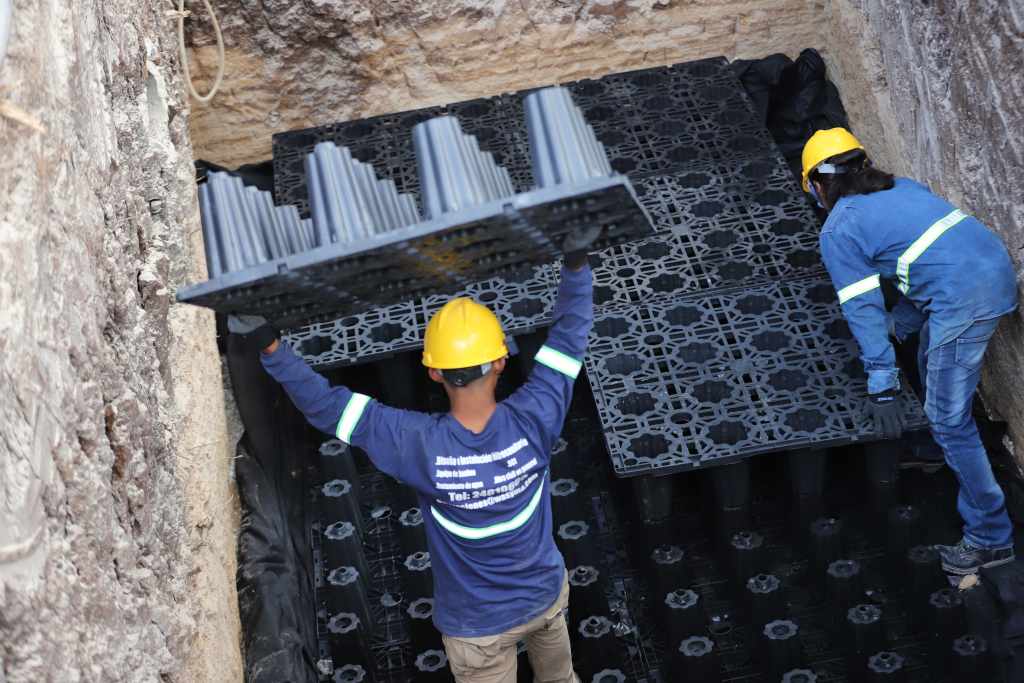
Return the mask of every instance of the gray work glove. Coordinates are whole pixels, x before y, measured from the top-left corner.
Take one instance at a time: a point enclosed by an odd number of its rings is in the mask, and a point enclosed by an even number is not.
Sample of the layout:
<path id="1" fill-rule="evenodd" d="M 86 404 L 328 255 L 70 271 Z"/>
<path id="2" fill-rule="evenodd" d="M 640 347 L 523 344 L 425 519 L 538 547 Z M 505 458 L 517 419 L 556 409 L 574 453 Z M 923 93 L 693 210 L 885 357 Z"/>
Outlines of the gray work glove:
<path id="1" fill-rule="evenodd" d="M 894 388 L 875 394 L 868 394 L 867 413 L 872 419 L 874 428 L 884 440 L 897 439 L 902 435 L 904 426 L 903 421 L 903 413 L 898 389 Z"/>
<path id="2" fill-rule="evenodd" d="M 590 226 L 577 228 L 568 233 L 564 239 L 562 247 L 565 266 L 571 270 L 580 270 L 587 262 L 587 255 L 590 248 L 600 236 L 602 230 L 601 226 Z"/>
<path id="3" fill-rule="evenodd" d="M 227 322 L 228 331 L 241 338 L 246 348 L 262 351 L 271 345 L 278 337 L 278 332 L 263 316 L 245 315 L 229 315 Z"/>

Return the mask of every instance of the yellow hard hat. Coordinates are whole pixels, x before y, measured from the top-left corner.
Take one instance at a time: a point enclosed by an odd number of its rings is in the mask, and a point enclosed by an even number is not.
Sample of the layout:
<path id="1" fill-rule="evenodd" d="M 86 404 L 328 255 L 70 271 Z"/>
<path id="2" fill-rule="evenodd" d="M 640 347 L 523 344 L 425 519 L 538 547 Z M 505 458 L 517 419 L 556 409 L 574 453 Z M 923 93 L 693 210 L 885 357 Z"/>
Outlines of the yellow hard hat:
<path id="1" fill-rule="evenodd" d="M 423 366 L 442 370 L 466 368 L 485 364 L 508 355 L 504 333 L 496 316 L 486 307 L 468 298 L 460 297 L 447 302 L 429 321 L 424 337 Z"/>
<path id="2" fill-rule="evenodd" d="M 859 140 L 845 128 L 838 127 L 830 129 L 816 131 L 804 146 L 802 154 L 802 187 L 805 192 L 810 192 L 809 175 L 819 164 L 832 157 L 853 150 L 864 150 Z"/>

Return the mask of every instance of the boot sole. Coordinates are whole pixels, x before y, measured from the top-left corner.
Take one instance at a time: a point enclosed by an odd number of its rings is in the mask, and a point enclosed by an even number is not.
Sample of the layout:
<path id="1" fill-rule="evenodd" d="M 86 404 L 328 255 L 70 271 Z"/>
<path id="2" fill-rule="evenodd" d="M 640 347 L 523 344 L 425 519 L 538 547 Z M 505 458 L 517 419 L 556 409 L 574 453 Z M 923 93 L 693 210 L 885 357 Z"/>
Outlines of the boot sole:
<path id="1" fill-rule="evenodd" d="M 992 568 L 1004 565 L 1009 564 L 1015 561 L 1015 555 L 1010 557 L 993 561 L 970 568 L 958 568 L 952 567 L 943 562 L 941 564 L 943 571 L 949 574 L 964 576 L 977 573 L 980 569 L 987 568 Z"/>

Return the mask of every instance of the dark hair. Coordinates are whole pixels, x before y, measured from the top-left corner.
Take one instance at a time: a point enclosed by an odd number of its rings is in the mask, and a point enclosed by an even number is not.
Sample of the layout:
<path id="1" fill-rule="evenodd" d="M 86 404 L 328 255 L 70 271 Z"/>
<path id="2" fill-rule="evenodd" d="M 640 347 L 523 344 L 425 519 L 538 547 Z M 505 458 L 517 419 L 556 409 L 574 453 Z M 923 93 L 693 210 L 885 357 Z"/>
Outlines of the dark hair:
<path id="1" fill-rule="evenodd" d="M 853 150 L 828 158 L 828 163 L 846 167 L 848 172 L 840 174 L 826 174 L 815 171 L 811 173 L 811 178 L 823 186 L 823 201 L 832 208 L 841 197 L 860 194 L 866 194 L 891 189 L 894 185 L 894 175 L 875 168 L 862 150 Z"/>

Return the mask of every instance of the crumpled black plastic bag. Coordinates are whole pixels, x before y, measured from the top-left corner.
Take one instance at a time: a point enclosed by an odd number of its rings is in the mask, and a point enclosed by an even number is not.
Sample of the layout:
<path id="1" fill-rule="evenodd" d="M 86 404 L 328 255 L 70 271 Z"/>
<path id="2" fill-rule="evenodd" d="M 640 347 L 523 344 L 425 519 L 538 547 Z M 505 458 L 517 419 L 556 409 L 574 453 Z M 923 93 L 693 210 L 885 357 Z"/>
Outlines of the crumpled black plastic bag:
<path id="1" fill-rule="evenodd" d="M 238 408 L 246 431 L 239 445 L 235 466 L 242 511 L 238 545 L 237 586 L 242 629 L 246 681 L 253 683 L 316 683 L 318 649 L 311 549 L 309 545 L 310 511 L 307 502 L 311 476 L 307 469 L 311 445 L 301 442 L 307 429 L 279 386 L 265 373 L 255 353 L 243 349 L 235 336 L 227 337 L 228 366 Z"/>
<path id="2" fill-rule="evenodd" d="M 776 54 L 757 60 L 736 60 L 732 64 L 735 75 L 740 80 L 769 131 L 787 160 L 799 159 L 804 144 L 815 131 L 839 126 L 849 128 L 848 119 L 837 89 L 826 77 L 826 66 L 819 53 L 813 49 L 804 49 L 795 62 L 783 54 Z"/>

